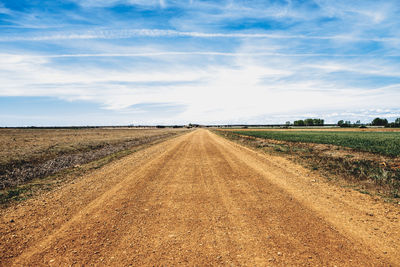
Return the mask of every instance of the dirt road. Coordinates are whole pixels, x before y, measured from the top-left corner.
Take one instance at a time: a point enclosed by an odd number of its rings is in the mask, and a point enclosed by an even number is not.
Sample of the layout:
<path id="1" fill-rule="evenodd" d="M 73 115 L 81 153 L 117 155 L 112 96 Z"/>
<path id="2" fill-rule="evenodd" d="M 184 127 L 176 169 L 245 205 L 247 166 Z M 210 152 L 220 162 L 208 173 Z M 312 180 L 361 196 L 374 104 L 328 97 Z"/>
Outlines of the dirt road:
<path id="1" fill-rule="evenodd" d="M 55 191 L 50 192 L 39 198 L 29 200 L 15 207 L 2 211 L 0 241 L 2 265 L 50 265 L 55 266 L 82 265 L 133 266 L 146 265 L 260 265 L 395 266 L 400 265 L 400 208 L 354 191 L 333 186 L 323 182 L 321 178 L 298 166 L 279 157 L 262 155 L 226 140 L 206 130 L 197 130 L 190 133 L 154 146 L 112 163 Z"/>

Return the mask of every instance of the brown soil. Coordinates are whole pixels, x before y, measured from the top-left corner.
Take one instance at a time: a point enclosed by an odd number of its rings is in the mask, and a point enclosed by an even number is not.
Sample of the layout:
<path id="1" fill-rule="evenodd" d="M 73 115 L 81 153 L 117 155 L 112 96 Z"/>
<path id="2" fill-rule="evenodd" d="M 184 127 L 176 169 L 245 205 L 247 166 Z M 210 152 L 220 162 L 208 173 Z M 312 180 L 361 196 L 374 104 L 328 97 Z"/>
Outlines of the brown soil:
<path id="1" fill-rule="evenodd" d="M 176 131 L 180 129 L 139 129 L 135 128 L 131 129 L 117 128 L 93 128 L 71 129 L 28 129 L 0 129 L 0 165 L 8 164 L 17 161 L 29 161 L 33 158 L 41 158 L 59 154 L 63 154 L 72 151 L 92 148 L 102 144 L 111 144 L 118 143 L 122 141 L 128 141 L 136 138 L 140 138 L 158 135 L 162 132 L 167 132 Z"/>
<path id="2" fill-rule="evenodd" d="M 59 172 L 65 169 L 90 162 L 118 152 L 176 135 L 184 130 L 165 129 L 161 130 L 157 129 L 104 129 L 99 129 L 14 129 L 0 129 L 0 190 L 21 185 L 35 178 L 42 178 Z"/>
<path id="3" fill-rule="evenodd" d="M 236 144 L 205 130 L 198 130 L 138 152 L 105 166 L 78 180 L 61 188 L 2 211 L 0 225 L 0 259 L 3 266 L 40 265 L 62 266 L 73 265 L 134 266 L 153 265 L 259 265 L 390 266 L 400 266 L 400 208 L 372 197 L 324 183 L 319 177 L 281 157 L 261 154 Z"/>

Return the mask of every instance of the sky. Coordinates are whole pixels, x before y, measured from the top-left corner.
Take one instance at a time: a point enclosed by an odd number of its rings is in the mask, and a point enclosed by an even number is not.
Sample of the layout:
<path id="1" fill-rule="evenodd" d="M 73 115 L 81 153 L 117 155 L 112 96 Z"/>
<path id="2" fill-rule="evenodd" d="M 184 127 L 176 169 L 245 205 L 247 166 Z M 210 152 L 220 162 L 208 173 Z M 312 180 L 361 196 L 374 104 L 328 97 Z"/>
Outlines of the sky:
<path id="1" fill-rule="evenodd" d="M 396 0 L 375 1 L 363 0 L 244 0 L 240 1 L 160 0 L 0 0 L 0 126 L 132 125 L 183 124 L 191 123 L 210 124 L 271 124 L 307 118 L 323 118 L 328 123 L 335 123 L 339 120 L 369 122 L 376 117 L 383 117 L 391 121 L 400 116 L 400 2 Z"/>

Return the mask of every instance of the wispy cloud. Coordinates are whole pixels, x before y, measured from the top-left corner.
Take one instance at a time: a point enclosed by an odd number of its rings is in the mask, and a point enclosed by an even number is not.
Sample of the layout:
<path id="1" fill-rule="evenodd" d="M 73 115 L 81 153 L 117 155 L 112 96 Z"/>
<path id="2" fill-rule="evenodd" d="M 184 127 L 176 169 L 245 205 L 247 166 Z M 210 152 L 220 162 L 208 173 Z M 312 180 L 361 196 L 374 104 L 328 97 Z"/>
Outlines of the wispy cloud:
<path id="1" fill-rule="evenodd" d="M 151 52 L 129 53 L 101 53 L 79 54 L 43 54 L 39 55 L 7 54 L 0 54 L 0 57 L 3 57 L 2 61 L 5 62 L 11 58 L 16 59 L 22 59 L 27 61 L 36 59 L 41 60 L 39 59 L 76 58 L 124 58 L 145 57 L 143 58 L 180 56 L 210 56 L 233 57 L 233 58 L 240 57 L 305 57 L 350 58 L 354 58 L 362 56 L 367 58 L 370 57 L 374 57 L 374 55 L 371 56 L 358 54 L 317 54 L 319 53 L 310 54 L 304 53 L 304 54 L 264 52 L 225 52 L 203 51 L 187 51 L 183 52 L 179 51 L 153 51 Z M 392 73 L 377 69 L 373 70 L 363 67 L 357 68 L 349 66 L 341 66 L 336 64 L 328 65 L 311 64 L 307 67 L 316 68 L 329 72 L 342 71 L 352 71 L 361 72 L 367 74 L 386 74 L 392 76 L 398 75 L 398 72 Z M 400 55 L 383 55 L 383 57 L 400 57 Z"/>
<path id="2" fill-rule="evenodd" d="M 355 41 L 363 41 L 386 42 L 400 41 L 400 38 L 392 38 L 386 37 L 378 38 L 374 37 L 368 38 L 359 37 L 348 35 L 317 36 L 313 35 L 300 35 L 280 34 L 258 33 L 217 33 L 195 32 L 188 32 L 172 30 L 152 29 L 127 29 L 123 30 L 104 30 L 90 31 L 79 33 L 61 33 L 46 35 L 27 36 L 20 35 L 1 37 L 0 42 L 27 41 L 40 41 L 63 40 L 86 39 L 121 39 L 137 37 L 182 37 L 205 38 L 255 38 L 278 39 L 301 39 L 332 40 Z"/>
<path id="3" fill-rule="evenodd" d="M 13 13 L 12 10 L 5 7 L 4 4 L 0 3 L 0 14 L 12 15 L 11 14 Z"/>
<path id="4" fill-rule="evenodd" d="M 160 6 L 165 8 L 166 4 L 165 0 L 73 0 L 73 1 L 82 6 L 87 7 L 108 7 L 120 4 L 129 5 L 150 6 Z"/>
<path id="5" fill-rule="evenodd" d="M 108 110 L 114 110 L 126 113 L 132 111 L 129 107 L 142 103 L 174 103 L 187 107 L 175 120 L 187 121 L 194 117 L 203 122 L 213 113 L 220 123 L 236 118 L 245 119 L 244 113 L 249 118 L 257 118 L 266 113 L 273 114 L 277 112 L 284 114 L 292 112 L 301 113 L 307 110 L 334 109 L 345 109 L 349 106 L 359 109 L 371 107 L 379 108 L 379 103 L 384 103 L 388 107 L 395 107 L 400 95 L 399 86 L 394 84 L 389 87 L 376 87 L 368 91 L 358 87 L 337 86 L 322 78 L 312 80 L 303 77 L 302 71 L 317 77 L 326 70 L 314 66 L 306 66 L 299 61 L 287 60 L 277 65 L 273 62 L 266 65 L 257 63 L 256 59 L 238 53 L 230 67 L 222 64 L 210 65 L 206 68 L 189 67 L 183 63 L 171 65 L 169 69 L 161 71 L 150 67 L 142 69 L 128 69 L 109 72 L 101 68 L 84 66 L 76 69 L 54 68 L 50 58 L 9 57 L 0 70 L 9 72 L 1 78 L 0 82 L 7 88 L 0 91 L 0 95 L 29 96 L 53 96 L 71 101 L 80 100 L 92 101 L 98 103 Z M 221 99 L 227 99 L 221 109 Z M 350 67 L 342 65 L 343 71 Z M 24 74 L 20 75 L 22 69 Z"/>

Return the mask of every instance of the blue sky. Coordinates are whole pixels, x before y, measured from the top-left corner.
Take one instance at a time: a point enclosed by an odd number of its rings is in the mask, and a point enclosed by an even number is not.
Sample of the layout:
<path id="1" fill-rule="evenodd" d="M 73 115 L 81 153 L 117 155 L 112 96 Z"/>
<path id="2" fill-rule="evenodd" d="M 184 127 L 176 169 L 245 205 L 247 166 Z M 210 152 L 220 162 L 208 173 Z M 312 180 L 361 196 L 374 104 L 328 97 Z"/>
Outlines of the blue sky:
<path id="1" fill-rule="evenodd" d="M 392 121 L 400 115 L 400 2 L 396 0 L 376 1 L 361 0 L 265 1 L 130 0 L 0 0 L 0 126 L 49 125 L 95 125 L 221 123 L 282 123 L 308 117 L 319 117 L 333 123 L 340 119 L 368 122 L 378 115 Z"/>

